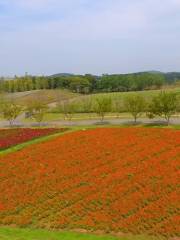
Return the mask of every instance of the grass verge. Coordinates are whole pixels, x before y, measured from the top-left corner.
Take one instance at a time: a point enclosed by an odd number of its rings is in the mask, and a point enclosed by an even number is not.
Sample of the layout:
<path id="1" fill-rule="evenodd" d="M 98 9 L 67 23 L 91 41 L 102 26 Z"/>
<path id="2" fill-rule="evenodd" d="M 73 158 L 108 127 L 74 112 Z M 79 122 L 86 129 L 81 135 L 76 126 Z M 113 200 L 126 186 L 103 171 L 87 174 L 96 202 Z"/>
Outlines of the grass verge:
<path id="1" fill-rule="evenodd" d="M 0 239 L 3 240 L 158 240 L 161 238 L 151 237 L 140 235 L 136 236 L 130 235 L 119 237 L 115 237 L 108 235 L 96 235 L 83 233 L 71 232 L 57 232 L 53 231 L 39 230 L 25 229 L 13 228 L 4 227 L 0 228 Z"/>

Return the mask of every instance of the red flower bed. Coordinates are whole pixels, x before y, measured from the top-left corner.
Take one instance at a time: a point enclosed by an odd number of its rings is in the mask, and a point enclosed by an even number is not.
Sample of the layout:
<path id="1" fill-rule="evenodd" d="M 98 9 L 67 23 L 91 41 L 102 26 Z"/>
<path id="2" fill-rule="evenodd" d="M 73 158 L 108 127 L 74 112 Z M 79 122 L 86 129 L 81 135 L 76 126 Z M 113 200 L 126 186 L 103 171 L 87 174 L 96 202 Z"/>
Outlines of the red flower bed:
<path id="1" fill-rule="evenodd" d="M 0 129 L 0 150 L 5 149 L 12 146 L 25 142 L 29 140 L 43 136 L 44 136 L 55 133 L 59 131 L 61 131 L 64 129 L 56 129 L 52 128 L 46 129 L 35 129 L 25 128 L 23 129 Z"/>
<path id="2" fill-rule="evenodd" d="M 96 129 L 69 133 L 55 139 L 28 147 L 18 152 L 0 157 L 0 224 L 4 225 L 13 224 L 20 226 L 30 225 L 35 227 L 70 228 L 100 229 L 110 231 L 116 231 L 138 233 L 158 234 L 171 237 L 180 235 L 180 220 L 179 216 L 180 210 L 179 184 L 180 162 L 180 134 L 179 130 L 137 128 Z"/>

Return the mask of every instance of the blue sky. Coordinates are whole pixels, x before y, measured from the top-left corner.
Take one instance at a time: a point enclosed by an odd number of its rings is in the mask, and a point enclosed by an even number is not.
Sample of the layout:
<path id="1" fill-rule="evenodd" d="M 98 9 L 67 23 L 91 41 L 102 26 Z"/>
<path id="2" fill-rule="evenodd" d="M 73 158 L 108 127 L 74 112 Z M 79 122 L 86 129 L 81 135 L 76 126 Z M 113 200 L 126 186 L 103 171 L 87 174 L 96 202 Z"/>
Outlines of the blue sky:
<path id="1" fill-rule="evenodd" d="M 152 0 L 51 0 L 0 0 L 0 75 L 10 76 L 14 74 L 21 75 L 27 72 L 31 74 L 51 74 L 59 72 L 88 73 L 98 74 L 107 73 L 123 73 L 150 70 L 173 71 L 180 71 L 180 0 L 164 0 L 162 1 Z"/>

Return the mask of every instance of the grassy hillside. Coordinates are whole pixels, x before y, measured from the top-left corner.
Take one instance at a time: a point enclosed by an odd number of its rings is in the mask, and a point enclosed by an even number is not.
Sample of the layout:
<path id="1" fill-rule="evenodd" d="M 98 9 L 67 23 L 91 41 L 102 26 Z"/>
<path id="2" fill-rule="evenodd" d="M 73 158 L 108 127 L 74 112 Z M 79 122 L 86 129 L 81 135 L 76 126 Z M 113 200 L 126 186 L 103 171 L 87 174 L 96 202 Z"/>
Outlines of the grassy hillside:
<path id="1" fill-rule="evenodd" d="M 67 90 L 56 89 L 54 90 L 36 90 L 27 92 L 11 93 L 6 95 L 9 99 L 13 99 L 18 101 L 20 103 L 26 103 L 26 102 L 35 98 L 43 99 L 47 103 L 51 103 L 56 102 L 59 100 L 74 99 L 82 101 L 88 97 L 92 97 L 93 99 L 100 96 L 109 96 L 113 98 L 119 97 L 123 99 L 127 96 L 131 95 L 132 94 L 137 93 L 141 94 L 147 99 L 159 93 L 162 90 L 154 90 L 135 92 L 128 92 L 108 93 L 101 93 L 95 94 L 85 95 L 74 93 L 71 92 Z M 173 88 L 168 88 L 164 90 L 169 91 L 177 92 L 179 95 L 180 93 L 180 89 L 179 87 Z"/>
<path id="2" fill-rule="evenodd" d="M 179 216 L 178 177 L 180 138 L 180 131 L 171 129 L 131 128 L 101 128 L 68 133 L 51 140 L 29 146 L 19 151 L 0 156 L 1 171 L 0 176 L 1 181 L 0 188 L 0 225 L 7 225 L 54 229 L 75 229 L 102 230 L 106 232 L 128 232 L 134 234 L 163 235 L 168 237 L 179 236 Z"/>
<path id="3" fill-rule="evenodd" d="M 118 99 L 118 102 L 123 103 L 124 99 L 131 95 L 138 94 L 142 95 L 145 99 L 147 101 L 151 100 L 152 97 L 157 95 L 163 90 L 148 90 L 150 91 L 145 91 L 127 92 L 120 92 L 104 93 L 100 93 L 88 95 L 81 95 L 74 99 L 76 101 L 80 104 L 79 105 L 83 104 L 83 103 L 87 98 L 91 98 L 93 102 L 96 98 L 103 97 L 110 97 L 112 100 L 112 102 Z M 173 92 L 174 92 L 178 94 L 180 97 L 180 88 L 176 87 L 178 88 L 169 88 L 164 91 Z"/>
<path id="4" fill-rule="evenodd" d="M 91 96 L 94 98 L 101 96 L 109 96 L 113 98 L 111 99 L 117 98 L 117 97 L 122 99 L 122 100 L 126 97 L 133 94 L 138 94 L 136 93 L 143 95 L 141 96 L 145 96 L 143 97 L 148 100 L 150 98 L 157 95 L 160 91 L 163 91 L 161 90 L 147 90 L 149 91 L 130 92 L 126 92 L 110 93 L 104 93 L 92 94 Z M 180 88 L 178 87 L 176 88 L 171 88 L 163 89 L 163 90 L 172 92 L 176 92 L 176 93 L 180 94 Z"/>
<path id="5" fill-rule="evenodd" d="M 46 103 L 49 104 L 57 101 L 69 99 L 74 98 L 79 96 L 79 94 L 73 93 L 67 90 L 56 89 L 54 90 L 37 90 L 25 92 L 13 93 L 6 94 L 6 96 L 8 99 L 12 99 L 18 102 L 19 103 L 26 104 L 26 102 L 36 99 L 42 100 Z"/>
<path id="6" fill-rule="evenodd" d="M 161 90 L 150 90 L 150 91 L 130 92 L 107 93 L 100 93 L 88 95 L 79 95 L 71 100 L 75 103 L 77 112 L 73 115 L 73 120 L 92 119 L 99 119 L 99 118 L 96 113 L 90 113 L 86 114 L 81 112 L 85 108 L 83 107 L 84 101 L 85 103 L 87 99 L 91 99 L 92 101 L 92 107 L 95 103 L 97 98 L 102 97 L 110 97 L 112 100 L 112 113 L 108 113 L 105 118 L 109 118 L 109 119 L 118 117 L 123 119 L 132 118 L 132 114 L 125 112 L 125 110 L 123 107 L 124 100 L 129 96 L 136 94 L 139 94 L 143 96 L 147 102 L 151 100 L 153 96 L 155 96 L 159 94 Z M 63 119 L 64 116 L 57 111 L 57 112 L 52 109 L 52 113 L 50 109 L 50 111 L 45 117 L 45 121 L 47 121 Z M 169 88 L 165 90 L 171 92 L 176 92 L 180 99 L 180 88 Z M 118 105 L 122 106 L 121 107 L 121 111 L 123 112 L 117 114 L 115 110 L 116 103 L 118 100 Z M 147 117 L 146 114 L 142 114 L 141 117 Z"/>
<path id="7" fill-rule="evenodd" d="M 48 104 L 49 108 L 48 113 L 45 114 L 44 121 L 48 122 L 49 121 L 54 121 L 59 120 L 64 118 L 64 115 L 59 113 L 59 108 L 55 108 L 57 103 L 68 99 L 75 103 L 76 107 L 75 108 L 76 113 L 73 117 L 73 120 L 92 119 L 98 119 L 98 117 L 95 113 L 87 114 L 82 113 L 84 108 L 83 105 L 86 100 L 90 98 L 94 105 L 96 98 L 103 96 L 110 97 L 112 98 L 112 106 L 115 106 L 115 101 L 118 100 L 118 104 L 123 106 L 123 102 L 126 97 L 132 95 L 136 93 L 141 94 L 147 101 L 160 92 L 160 90 L 153 90 L 137 92 L 129 92 L 107 93 L 102 93 L 87 95 L 73 93 L 67 90 L 58 90 L 37 90 L 28 92 L 8 94 L 7 96 L 8 98 L 18 102 L 18 103 L 26 105 L 30 101 L 34 99 L 38 99 Z M 107 118 L 113 118 L 118 116 L 122 118 L 132 118 L 131 114 L 127 113 L 122 113 L 120 115 L 115 113 L 114 109 L 112 109 L 113 114 L 108 114 Z M 173 88 L 175 87 L 166 89 L 166 91 L 170 91 L 175 92 L 180 96 L 180 87 Z M 22 121 L 28 122 L 32 122 L 32 119 L 22 119 Z M 142 115 L 142 117 L 146 117 L 146 115 Z M 122 108 L 122 112 L 125 110 Z"/>

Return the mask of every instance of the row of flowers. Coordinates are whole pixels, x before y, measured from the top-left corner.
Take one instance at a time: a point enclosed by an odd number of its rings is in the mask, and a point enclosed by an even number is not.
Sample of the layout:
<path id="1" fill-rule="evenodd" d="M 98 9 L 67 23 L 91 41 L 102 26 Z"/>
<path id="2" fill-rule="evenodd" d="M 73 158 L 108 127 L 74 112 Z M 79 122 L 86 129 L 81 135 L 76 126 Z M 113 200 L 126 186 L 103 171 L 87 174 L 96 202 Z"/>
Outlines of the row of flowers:
<path id="1" fill-rule="evenodd" d="M 74 228 L 101 229 L 107 231 L 120 231 L 138 233 L 160 234 L 166 236 L 178 236 L 180 223 L 179 215 L 180 211 L 178 187 L 179 166 L 180 158 L 180 134 L 179 130 L 163 129 L 131 128 L 112 128 L 106 129 L 102 128 L 69 133 L 50 141 L 34 145 L 15 153 L 0 157 L 0 224 L 15 224 L 20 226 L 31 225 L 37 227 L 66 228 Z"/>
<path id="2" fill-rule="evenodd" d="M 49 135 L 60 131 L 64 131 L 64 129 L 47 128 L 41 129 L 21 128 L 23 129 L 0 129 L 0 150 L 2 150 L 10 147 L 33 139 L 36 138 Z"/>

